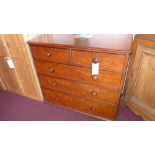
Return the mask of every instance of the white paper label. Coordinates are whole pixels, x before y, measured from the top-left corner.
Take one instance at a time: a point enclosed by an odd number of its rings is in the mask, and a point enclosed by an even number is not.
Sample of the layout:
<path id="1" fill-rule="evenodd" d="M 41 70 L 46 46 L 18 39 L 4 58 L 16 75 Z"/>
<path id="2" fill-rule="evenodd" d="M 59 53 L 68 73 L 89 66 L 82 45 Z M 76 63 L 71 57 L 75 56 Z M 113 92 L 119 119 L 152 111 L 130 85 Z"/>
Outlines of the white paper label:
<path id="1" fill-rule="evenodd" d="M 7 63 L 10 69 L 11 68 L 15 68 L 15 67 L 12 60 L 10 58 L 9 60 L 8 58 Z"/>
<path id="2" fill-rule="evenodd" d="M 94 64 L 96 63 L 92 63 L 92 75 L 98 75 L 99 73 L 99 63 Z"/>

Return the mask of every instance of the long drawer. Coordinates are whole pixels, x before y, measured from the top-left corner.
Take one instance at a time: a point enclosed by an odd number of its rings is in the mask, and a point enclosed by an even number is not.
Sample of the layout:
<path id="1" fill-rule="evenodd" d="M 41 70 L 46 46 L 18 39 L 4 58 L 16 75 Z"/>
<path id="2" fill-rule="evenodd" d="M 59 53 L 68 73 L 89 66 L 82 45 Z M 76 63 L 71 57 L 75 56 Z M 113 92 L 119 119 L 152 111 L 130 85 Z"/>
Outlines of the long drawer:
<path id="1" fill-rule="evenodd" d="M 44 97 L 44 100 L 49 103 L 55 103 L 71 109 L 77 110 L 82 112 L 97 116 L 102 117 L 106 119 L 113 119 L 116 111 L 116 107 L 113 105 L 100 103 L 98 102 L 91 102 L 88 100 L 81 98 L 74 97 L 55 91 L 51 91 L 46 89 L 42 89 Z"/>
<path id="2" fill-rule="evenodd" d="M 118 54 L 106 53 L 86 51 L 72 50 L 71 60 L 73 65 L 78 65 L 87 67 L 91 68 L 91 65 L 94 61 L 98 61 L 99 63 L 100 69 L 105 69 L 109 70 L 108 69 L 117 71 L 121 72 L 123 71 L 125 62 L 126 56 L 122 54 Z"/>
<path id="3" fill-rule="evenodd" d="M 34 61 L 36 68 L 37 72 L 40 73 L 52 76 L 54 76 L 62 78 L 70 79 L 82 82 L 85 82 L 100 86 L 108 86 L 113 87 L 118 89 L 120 86 L 122 74 L 116 72 L 106 71 L 100 71 L 98 76 L 94 78 L 91 73 L 91 69 L 78 67 L 66 65 L 54 63 L 52 63 L 41 61 Z"/>
<path id="4" fill-rule="evenodd" d="M 31 49 L 33 57 L 37 59 L 47 60 L 52 62 L 56 62 L 60 63 L 69 64 L 69 59 L 70 59 L 69 55 L 69 51 L 68 49 L 58 48 L 53 48 L 41 47 L 31 46 Z"/>
<path id="5" fill-rule="evenodd" d="M 104 103 L 106 102 L 107 103 L 116 104 L 117 102 L 118 94 L 118 90 L 117 90 L 110 88 L 104 88 L 91 85 L 85 84 L 79 82 L 75 82 L 71 80 L 66 80 L 58 78 L 51 77 L 39 74 L 40 75 L 38 75 L 41 86 L 45 88 L 52 89 L 66 93 L 77 96 L 82 97 L 84 97 L 90 99 L 97 100 Z"/>

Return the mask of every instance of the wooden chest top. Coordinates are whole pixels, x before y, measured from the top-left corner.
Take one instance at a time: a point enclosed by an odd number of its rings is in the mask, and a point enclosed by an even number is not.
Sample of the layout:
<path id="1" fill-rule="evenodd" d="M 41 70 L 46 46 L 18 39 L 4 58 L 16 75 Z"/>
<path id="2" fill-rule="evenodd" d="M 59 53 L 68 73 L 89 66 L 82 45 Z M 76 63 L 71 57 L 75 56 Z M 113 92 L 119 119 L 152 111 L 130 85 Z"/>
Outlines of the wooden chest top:
<path id="1" fill-rule="evenodd" d="M 112 51 L 131 52 L 132 36 L 131 34 L 119 34 L 121 35 L 115 34 L 116 35 L 108 34 L 101 34 L 93 35 L 93 37 L 89 38 L 76 38 L 71 34 L 49 34 L 45 36 L 43 35 L 38 36 L 40 37 L 35 38 L 30 41 L 28 41 L 29 45 L 33 45 L 51 47 L 58 46 L 60 47 L 75 48 L 97 50 L 107 50 L 107 49 Z"/>

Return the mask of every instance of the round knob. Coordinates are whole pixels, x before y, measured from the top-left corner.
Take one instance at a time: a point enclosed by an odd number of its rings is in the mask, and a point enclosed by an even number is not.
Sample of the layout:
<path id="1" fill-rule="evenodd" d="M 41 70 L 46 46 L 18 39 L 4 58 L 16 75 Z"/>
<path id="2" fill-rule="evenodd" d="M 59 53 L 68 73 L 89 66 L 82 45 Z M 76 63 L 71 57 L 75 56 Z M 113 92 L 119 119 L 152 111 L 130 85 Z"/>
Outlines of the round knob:
<path id="1" fill-rule="evenodd" d="M 91 109 L 92 111 L 96 111 L 96 107 L 92 106 L 94 107 L 91 107 Z"/>
<path id="2" fill-rule="evenodd" d="M 51 53 L 49 51 L 47 54 L 48 57 L 51 57 Z"/>
<path id="3" fill-rule="evenodd" d="M 98 76 L 96 75 L 94 75 L 92 76 L 93 80 L 97 80 L 98 78 Z"/>
<path id="4" fill-rule="evenodd" d="M 58 103 L 59 99 L 60 101 L 60 97 L 57 96 L 55 99 Z"/>
<path id="5" fill-rule="evenodd" d="M 52 72 L 50 73 L 54 72 L 54 68 L 50 68 L 49 71 L 50 72 Z"/>
<path id="6" fill-rule="evenodd" d="M 97 57 L 93 59 L 92 62 L 96 64 L 97 62 L 98 64 L 99 60 Z"/>
<path id="7" fill-rule="evenodd" d="M 96 91 L 92 91 L 91 94 L 94 96 L 96 96 L 97 92 L 96 94 Z"/>
<path id="8" fill-rule="evenodd" d="M 55 82 L 51 85 L 54 87 L 58 84 Z"/>

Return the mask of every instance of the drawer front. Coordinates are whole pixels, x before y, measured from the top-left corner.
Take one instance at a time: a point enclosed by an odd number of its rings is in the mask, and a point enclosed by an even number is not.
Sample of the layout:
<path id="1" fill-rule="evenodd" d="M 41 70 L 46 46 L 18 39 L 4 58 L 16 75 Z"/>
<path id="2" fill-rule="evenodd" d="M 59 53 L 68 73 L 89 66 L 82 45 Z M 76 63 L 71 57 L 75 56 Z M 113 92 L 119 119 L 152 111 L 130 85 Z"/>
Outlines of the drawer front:
<path id="1" fill-rule="evenodd" d="M 55 91 L 45 90 L 47 89 L 42 89 L 45 101 L 51 103 L 55 103 L 66 107 L 69 108 L 77 110 L 83 112 L 93 115 L 102 117 L 106 119 L 113 119 L 115 115 L 116 110 L 116 106 L 108 104 L 99 103 L 97 102 L 93 102 L 86 100 L 85 99 L 71 96 Z"/>
<path id="2" fill-rule="evenodd" d="M 119 88 L 120 86 L 122 74 L 114 72 L 106 71 L 100 71 L 98 76 L 92 76 L 91 73 L 91 69 L 84 68 L 72 66 L 59 64 L 54 63 L 50 63 L 41 61 L 34 61 L 35 63 L 36 69 L 38 73 L 42 73 L 47 75 L 65 78 L 74 80 L 78 81 L 85 82 L 93 84 L 100 86 L 108 86 L 116 88 Z"/>
<path id="3" fill-rule="evenodd" d="M 81 97 L 84 96 L 86 98 L 94 100 L 97 100 L 101 102 L 106 103 L 116 104 L 117 102 L 118 94 L 118 90 L 116 90 L 109 88 L 103 88 L 95 86 L 93 86 L 85 84 L 79 82 L 75 82 L 70 80 L 65 80 L 57 78 L 54 78 L 43 75 L 39 75 L 39 78 L 41 86 L 45 88 L 52 89 L 66 93 L 77 96 Z"/>
<path id="4" fill-rule="evenodd" d="M 108 69 L 117 71 L 122 72 L 124 68 L 126 56 L 122 54 L 123 55 L 119 54 L 102 53 L 93 52 L 89 52 L 83 51 L 72 50 L 72 56 L 71 61 L 72 59 L 72 64 L 77 65 L 88 67 L 92 68 L 91 67 L 92 63 L 97 60 L 98 60 L 100 68 L 101 69 Z"/>
<path id="5" fill-rule="evenodd" d="M 53 48 L 41 47 L 31 46 L 31 49 L 33 57 L 37 59 L 47 60 L 50 61 L 55 62 L 68 64 L 69 62 L 69 50 L 65 49 L 57 48 Z"/>

